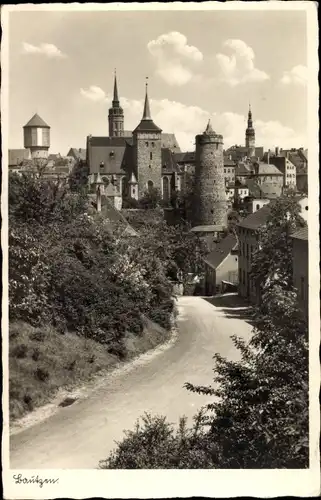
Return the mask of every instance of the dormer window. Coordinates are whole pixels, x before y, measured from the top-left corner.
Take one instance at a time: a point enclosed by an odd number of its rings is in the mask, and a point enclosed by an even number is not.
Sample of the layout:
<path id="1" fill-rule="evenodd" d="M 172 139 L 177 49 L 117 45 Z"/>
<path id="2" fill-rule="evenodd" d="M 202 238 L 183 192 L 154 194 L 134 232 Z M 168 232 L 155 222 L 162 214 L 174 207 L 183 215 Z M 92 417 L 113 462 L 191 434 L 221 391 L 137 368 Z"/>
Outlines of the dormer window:
<path id="1" fill-rule="evenodd" d="M 102 160 L 100 163 L 100 168 L 104 168 L 104 163 Z"/>
<path id="2" fill-rule="evenodd" d="M 111 151 L 109 154 L 110 157 L 114 157 L 114 151 Z"/>

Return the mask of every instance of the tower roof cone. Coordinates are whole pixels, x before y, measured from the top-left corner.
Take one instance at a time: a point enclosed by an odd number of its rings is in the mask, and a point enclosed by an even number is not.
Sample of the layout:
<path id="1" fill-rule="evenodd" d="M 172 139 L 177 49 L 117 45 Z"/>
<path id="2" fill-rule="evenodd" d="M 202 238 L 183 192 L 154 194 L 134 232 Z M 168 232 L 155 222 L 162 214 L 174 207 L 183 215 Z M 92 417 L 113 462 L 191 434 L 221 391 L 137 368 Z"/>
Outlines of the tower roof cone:
<path id="1" fill-rule="evenodd" d="M 148 82 L 146 78 L 146 82 L 145 99 L 143 115 L 143 120 L 151 120 L 150 105 L 149 106 L 148 89 Z"/>
<path id="2" fill-rule="evenodd" d="M 115 68 L 114 79 L 114 88 L 113 99 L 112 103 L 113 107 L 118 107 L 119 105 L 119 101 L 118 92 L 117 81 L 116 70 Z"/>
<path id="3" fill-rule="evenodd" d="M 149 103 L 148 92 L 148 86 L 147 79 L 146 77 L 146 81 L 145 100 L 143 114 L 142 119 L 140 123 L 136 128 L 135 131 L 154 131 L 161 132 L 161 129 L 156 125 L 154 123 L 151 117 L 150 107 Z"/>
<path id="4" fill-rule="evenodd" d="M 207 126 L 204 133 L 208 135 L 214 135 L 215 133 L 212 127 L 210 119 L 209 118 Z"/>

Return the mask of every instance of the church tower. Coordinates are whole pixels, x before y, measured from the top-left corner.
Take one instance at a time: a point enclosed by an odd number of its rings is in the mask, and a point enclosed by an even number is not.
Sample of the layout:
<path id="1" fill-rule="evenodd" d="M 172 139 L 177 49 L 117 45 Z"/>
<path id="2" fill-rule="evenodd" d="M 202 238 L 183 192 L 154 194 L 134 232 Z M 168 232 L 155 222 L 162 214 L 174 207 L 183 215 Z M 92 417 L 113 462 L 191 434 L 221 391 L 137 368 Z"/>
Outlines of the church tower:
<path id="1" fill-rule="evenodd" d="M 226 226 L 227 220 L 227 201 L 225 188 L 224 169 L 223 146 L 223 136 L 215 133 L 212 128 L 210 120 L 203 134 L 196 135 L 196 154 L 195 177 L 195 225 L 213 225 Z"/>
<path id="2" fill-rule="evenodd" d="M 116 71 L 115 70 L 114 83 L 114 92 L 113 97 L 112 106 L 109 110 L 108 118 L 109 126 L 109 137 L 122 137 L 124 134 L 124 114 L 123 110 L 120 106 L 118 95 Z"/>
<path id="3" fill-rule="evenodd" d="M 245 145 L 248 151 L 247 153 L 248 157 L 252 157 L 255 156 L 255 131 L 253 127 L 253 125 L 251 108 L 249 105 L 248 120 L 245 138 Z"/>
<path id="4" fill-rule="evenodd" d="M 137 169 L 138 191 L 139 199 L 143 196 L 146 191 L 156 188 L 161 192 L 161 175 L 162 171 L 161 152 L 161 134 L 162 130 L 156 125 L 154 123 L 151 117 L 150 107 L 148 95 L 148 85 L 146 81 L 146 90 L 144 107 L 142 120 L 133 132 L 134 146 L 135 164 Z"/>

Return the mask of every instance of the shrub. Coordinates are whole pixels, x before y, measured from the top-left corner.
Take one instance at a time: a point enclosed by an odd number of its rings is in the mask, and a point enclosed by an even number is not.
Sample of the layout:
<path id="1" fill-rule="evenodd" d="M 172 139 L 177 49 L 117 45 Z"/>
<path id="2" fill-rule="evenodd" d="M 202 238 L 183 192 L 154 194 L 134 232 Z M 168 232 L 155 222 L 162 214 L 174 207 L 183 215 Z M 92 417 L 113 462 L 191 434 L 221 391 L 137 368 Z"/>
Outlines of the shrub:
<path id="1" fill-rule="evenodd" d="M 50 375 L 48 371 L 49 370 L 44 369 L 40 367 L 38 367 L 35 371 L 35 376 L 38 380 L 42 382 L 46 382 L 49 379 Z"/>
<path id="2" fill-rule="evenodd" d="M 11 352 L 12 356 L 13 356 L 19 359 L 20 358 L 24 358 L 27 356 L 28 350 L 28 346 L 25 344 L 20 344 L 16 346 L 15 347 Z"/>

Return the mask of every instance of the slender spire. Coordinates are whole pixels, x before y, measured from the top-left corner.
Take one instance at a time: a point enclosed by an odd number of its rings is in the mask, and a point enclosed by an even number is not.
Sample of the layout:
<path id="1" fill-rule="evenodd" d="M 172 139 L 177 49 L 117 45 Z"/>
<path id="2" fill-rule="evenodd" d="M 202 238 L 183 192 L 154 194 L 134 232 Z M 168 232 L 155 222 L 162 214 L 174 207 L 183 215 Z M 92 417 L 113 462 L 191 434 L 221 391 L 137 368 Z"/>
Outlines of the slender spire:
<path id="1" fill-rule="evenodd" d="M 145 102 L 144 107 L 143 116 L 142 120 L 151 120 L 150 105 L 149 106 L 148 89 L 148 77 L 146 77 L 146 85 Z"/>
<path id="2" fill-rule="evenodd" d="M 119 102 L 118 93 L 117 82 L 116 69 L 115 67 L 114 76 L 114 92 L 112 104 L 113 107 L 119 107 Z"/>
<path id="3" fill-rule="evenodd" d="M 253 127 L 252 118 L 251 104 L 249 103 L 248 119 L 248 128 L 252 128 Z"/>

